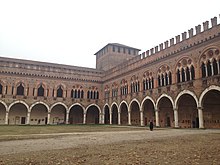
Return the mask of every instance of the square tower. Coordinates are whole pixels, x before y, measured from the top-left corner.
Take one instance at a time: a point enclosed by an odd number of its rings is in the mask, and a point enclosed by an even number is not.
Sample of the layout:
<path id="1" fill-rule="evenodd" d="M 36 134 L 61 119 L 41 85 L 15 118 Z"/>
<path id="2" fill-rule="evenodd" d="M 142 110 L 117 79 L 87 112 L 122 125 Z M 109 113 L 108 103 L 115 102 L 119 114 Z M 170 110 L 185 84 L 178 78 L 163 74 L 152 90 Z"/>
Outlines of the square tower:
<path id="1" fill-rule="evenodd" d="M 96 58 L 96 69 L 106 71 L 122 63 L 127 61 L 132 58 L 133 58 L 139 54 L 140 49 L 133 48 L 128 46 L 116 43 L 110 43 L 108 44 L 97 52 L 96 54 L 95 52 Z"/>

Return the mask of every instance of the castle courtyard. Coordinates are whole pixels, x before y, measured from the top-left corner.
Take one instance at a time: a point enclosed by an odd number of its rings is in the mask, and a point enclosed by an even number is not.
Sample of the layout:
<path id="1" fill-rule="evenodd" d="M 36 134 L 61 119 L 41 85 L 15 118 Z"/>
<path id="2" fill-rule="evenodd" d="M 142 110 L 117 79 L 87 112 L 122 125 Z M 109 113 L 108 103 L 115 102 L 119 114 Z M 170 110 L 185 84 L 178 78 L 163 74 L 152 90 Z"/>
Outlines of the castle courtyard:
<path id="1" fill-rule="evenodd" d="M 112 126 L 98 125 L 100 126 L 67 126 L 42 126 L 37 128 L 42 129 L 43 134 L 35 134 L 34 132 L 24 133 L 21 131 L 26 131 L 30 126 L 21 126 L 12 134 L 4 133 L 0 137 L 0 165 L 11 164 L 36 164 L 110 164 L 108 165 L 125 164 L 218 164 L 220 159 L 220 129 L 180 129 L 158 128 L 151 131 L 146 127 L 134 127 Z M 50 130 L 59 130 L 60 127 L 67 131 L 63 133 L 54 131 L 50 133 L 45 132 L 46 127 L 50 127 Z M 7 126 L 8 128 L 12 132 L 14 126 Z"/>

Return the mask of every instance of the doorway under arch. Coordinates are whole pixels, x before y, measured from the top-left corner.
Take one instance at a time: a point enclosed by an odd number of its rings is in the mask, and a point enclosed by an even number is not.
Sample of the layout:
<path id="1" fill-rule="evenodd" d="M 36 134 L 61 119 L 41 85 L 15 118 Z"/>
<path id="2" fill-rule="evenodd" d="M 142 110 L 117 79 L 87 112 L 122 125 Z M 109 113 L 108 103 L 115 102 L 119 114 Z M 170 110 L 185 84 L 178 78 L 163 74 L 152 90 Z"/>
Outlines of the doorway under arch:
<path id="1" fill-rule="evenodd" d="M 121 113 L 120 117 L 121 119 L 120 118 L 121 124 L 122 125 L 128 125 L 128 109 L 127 105 L 123 102 L 120 107 L 120 111 Z"/>
<path id="2" fill-rule="evenodd" d="M 43 125 L 47 124 L 48 118 L 47 119 L 48 115 L 48 111 L 46 106 L 42 104 L 37 104 L 31 109 L 30 118 L 30 124 L 33 125 Z"/>
<path id="3" fill-rule="evenodd" d="M 110 116 L 109 107 L 107 104 L 104 108 L 104 115 L 105 113 L 104 120 L 104 124 L 110 124 Z"/>
<path id="4" fill-rule="evenodd" d="M 148 126 L 151 120 L 154 124 L 154 126 L 156 122 L 155 115 L 154 106 L 151 100 L 150 99 L 146 99 L 143 104 L 143 122 L 146 127 L 147 124 Z"/>
<path id="5" fill-rule="evenodd" d="M 181 128 L 199 128 L 199 122 L 197 106 L 195 99 L 189 94 L 182 94 L 178 100 L 177 105 L 178 110 L 179 126 Z"/>
<path id="6" fill-rule="evenodd" d="M 5 106 L 0 102 L 0 125 L 5 124 L 6 110 Z"/>
<path id="7" fill-rule="evenodd" d="M 140 125 L 140 108 L 138 103 L 136 102 L 138 101 L 133 101 L 130 106 L 132 107 L 130 107 L 131 119 L 131 125 L 137 125 L 135 126 Z"/>
<path id="8" fill-rule="evenodd" d="M 113 104 L 112 109 L 112 124 L 118 124 L 118 109 L 116 105 L 117 104 Z"/>
<path id="9" fill-rule="evenodd" d="M 99 111 L 98 107 L 97 107 L 94 105 L 90 106 L 87 110 L 86 115 L 86 124 L 99 124 Z"/>
<path id="10" fill-rule="evenodd" d="M 26 106 L 22 103 L 18 102 L 20 103 L 16 103 L 13 105 L 12 106 L 9 110 L 9 124 L 12 125 L 22 125 L 27 123 L 27 114 L 28 110 Z"/>
<path id="11" fill-rule="evenodd" d="M 166 97 L 162 97 L 159 101 L 158 103 L 159 117 L 159 123 L 161 127 L 174 127 L 174 113 L 172 104 L 170 100 Z"/>
<path id="12" fill-rule="evenodd" d="M 84 114 L 83 112 L 83 108 L 79 105 L 75 105 L 71 107 L 69 114 L 69 124 L 83 124 L 83 114 Z"/>
<path id="13" fill-rule="evenodd" d="M 207 92 L 202 99 L 203 115 L 204 123 L 204 127 L 207 128 L 220 128 L 220 95 L 220 91 L 216 90 L 211 90 Z"/>
<path id="14" fill-rule="evenodd" d="M 56 105 L 51 109 L 50 124 L 64 124 L 66 120 L 66 109 L 62 104 L 58 104 Z"/>

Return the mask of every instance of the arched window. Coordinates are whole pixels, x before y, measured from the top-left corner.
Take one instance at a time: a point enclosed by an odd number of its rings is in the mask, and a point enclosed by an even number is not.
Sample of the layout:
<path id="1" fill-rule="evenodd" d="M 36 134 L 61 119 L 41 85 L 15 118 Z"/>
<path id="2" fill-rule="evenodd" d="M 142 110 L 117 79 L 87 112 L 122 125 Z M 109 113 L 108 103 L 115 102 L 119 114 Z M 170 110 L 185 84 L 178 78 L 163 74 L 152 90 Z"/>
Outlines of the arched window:
<path id="1" fill-rule="evenodd" d="M 201 66 L 202 78 L 209 77 L 209 76 L 218 75 L 220 72 L 220 61 L 219 57 L 220 57 L 219 51 L 220 53 L 219 49 L 215 48 L 212 48 L 208 49 L 204 52 L 203 53 L 201 56 Z"/>
<path id="2" fill-rule="evenodd" d="M 2 94 L 2 91 L 3 87 L 0 83 L 0 94 Z"/>
<path id="3" fill-rule="evenodd" d="M 93 98 L 94 94 L 93 96 L 93 91 L 90 91 L 90 99 L 94 99 Z"/>
<path id="4" fill-rule="evenodd" d="M 81 98 L 84 98 L 84 92 L 85 91 L 81 90 Z"/>
<path id="5" fill-rule="evenodd" d="M 166 85 L 164 83 L 164 75 L 162 74 L 161 78 L 162 76 L 161 80 L 162 78 L 162 82 L 161 86 L 162 86 Z"/>
<path id="6" fill-rule="evenodd" d="M 20 84 L 17 88 L 17 95 L 24 95 L 24 88 L 21 82 Z"/>
<path id="7" fill-rule="evenodd" d="M 131 93 L 133 93 L 133 83 L 131 83 Z"/>
<path id="8" fill-rule="evenodd" d="M 218 61 L 219 69 L 220 69 L 220 58 Z M 220 70 L 219 71 L 218 75 L 219 73 L 220 75 Z"/>
<path id="9" fill-rule="evenodd" d="M 77 98 L 81 98 L 80 95 L 80 93 L 81 95 L 80 90 L 78 90 Z"/>
<path id="10" fill-rule="evenodd" d="M 173 84 L 172 83 L 172 75 L 170 71 L 169 73 L 169 85 Z"/>
<path id="11" fill-rule="evenodd" d="M 213 67 L 214 75 L 217 75 L 218 73 L 218 67 L 216 59 L 214 59 L 213 62 Z"/>
<path id="12" fill-rule="evenodd" d="M 165 73 L 165 85 L 169 85 L 168 82 L 168 75 L 169 74 Z"/>
<path id="13" fill-rule="evenodd" d="M 71 98 L 74 98 L 74 90 L 72 88 L 71 93 Z"/>
<path id="14" fill-rule="evenodd" d="M 206 67 L 204 63 L 203 62 L 201 66 L 202 72 L 202 78 L 205 78 L 206 76 Z"/>
<path id="15" fill-rule="evenodd" d="M 181 70 L 182 82 L 185 82 L 185 72 L 183 68 Z"/>
<path id="16" fill-rule="evenodd" d="M 77 90 L 75 88 L 74 93 L 74 98 L 77 98 Z"/>
<path id="17" fill-rule="evenodd" d="M 188 66 L 186 69 L 186 81 L 190 81 L 190 71 Z"/>
<path id="18" fill-rule="evenodd" d="M 177 83 L 180 83 L 180 70 L 178 68 L 177 73 Z"/>
<path id="19" fill-rule="evenodd" d="M 211 64 L 209 60 L 208 61 L 207 66 L 208 76 L 211 76 L 212 74 Z"/>
<path id="20" fill-rule="evenodd" d="M 87 99 L 91 98 L 90 97 L 90 91 L 88 91 L 87 94 Z"/>
<path id="21" fill-rule="evenodd" d="M 154 78 L 152 76 L 151 81 L 151 89 L 155 88 L 154 87 Z"/>
<path id="22" fill-rule="evenodd" d="M 44 96 L 44 89 L 42 85 L 41 84 L 38 88 L 38 91 L 37 96 Z"/>
<path id="23" fill-rule="evenodd" d="M 95 90 L 93 93 L 93 97 L 91 98 L 96 99 L 97 95 L 96 97 L 97 92 Z"/>
<path id="24" fill-rule="evenodd" d="M 158 75 L 158 86 L 160 87 L 161 86 L 160 75 Z"/>
<path id="25" fill-rule="evenodd" d="M 63 90 L 60 85 L 59 88 L 57 90 L 57 97 L 63 97 Z"/>
<path id="26" fill-rule="evenodd" d="M 96 99 L 99 99 L 99 92 L 97 90 Z"/>
<path id="27" fill-rule="evenodd" d="M 143 90 L 146 90 L 146 80 L 143 80 Z"/>
<path id="28" fill-rule="evenodd" d="M 191 71 L 191 77 L 193 81 L 195 78 L 195 70 L 193 64 L 190 69 Z"/>
<path id="29" fill-rule="evenodd" d="M 140 90 L 140 82 L 138 80 L 137 85 L 137 92 L 141 91 Z"/>

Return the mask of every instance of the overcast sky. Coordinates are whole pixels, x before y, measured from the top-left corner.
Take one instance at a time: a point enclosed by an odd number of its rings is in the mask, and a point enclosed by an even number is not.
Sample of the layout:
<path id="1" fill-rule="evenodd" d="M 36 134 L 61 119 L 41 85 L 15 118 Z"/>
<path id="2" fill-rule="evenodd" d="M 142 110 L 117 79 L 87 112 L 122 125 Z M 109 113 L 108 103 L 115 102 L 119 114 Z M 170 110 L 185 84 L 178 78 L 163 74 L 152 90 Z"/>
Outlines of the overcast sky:
<path id="1" fill-rule="evenodd" d="M 0 56 L 18 58 L 39 61 L 79 66 L 95 68 L 95 58 L 94 53 L 109 43 L 118 43 L 141 49 L 141 52 L 148 50 L 171 38 L 176 36 L 189 29 L 201 24 L 217 15 L 219 24 L 220 4 L 220 0 L 0 0 Z"/>

